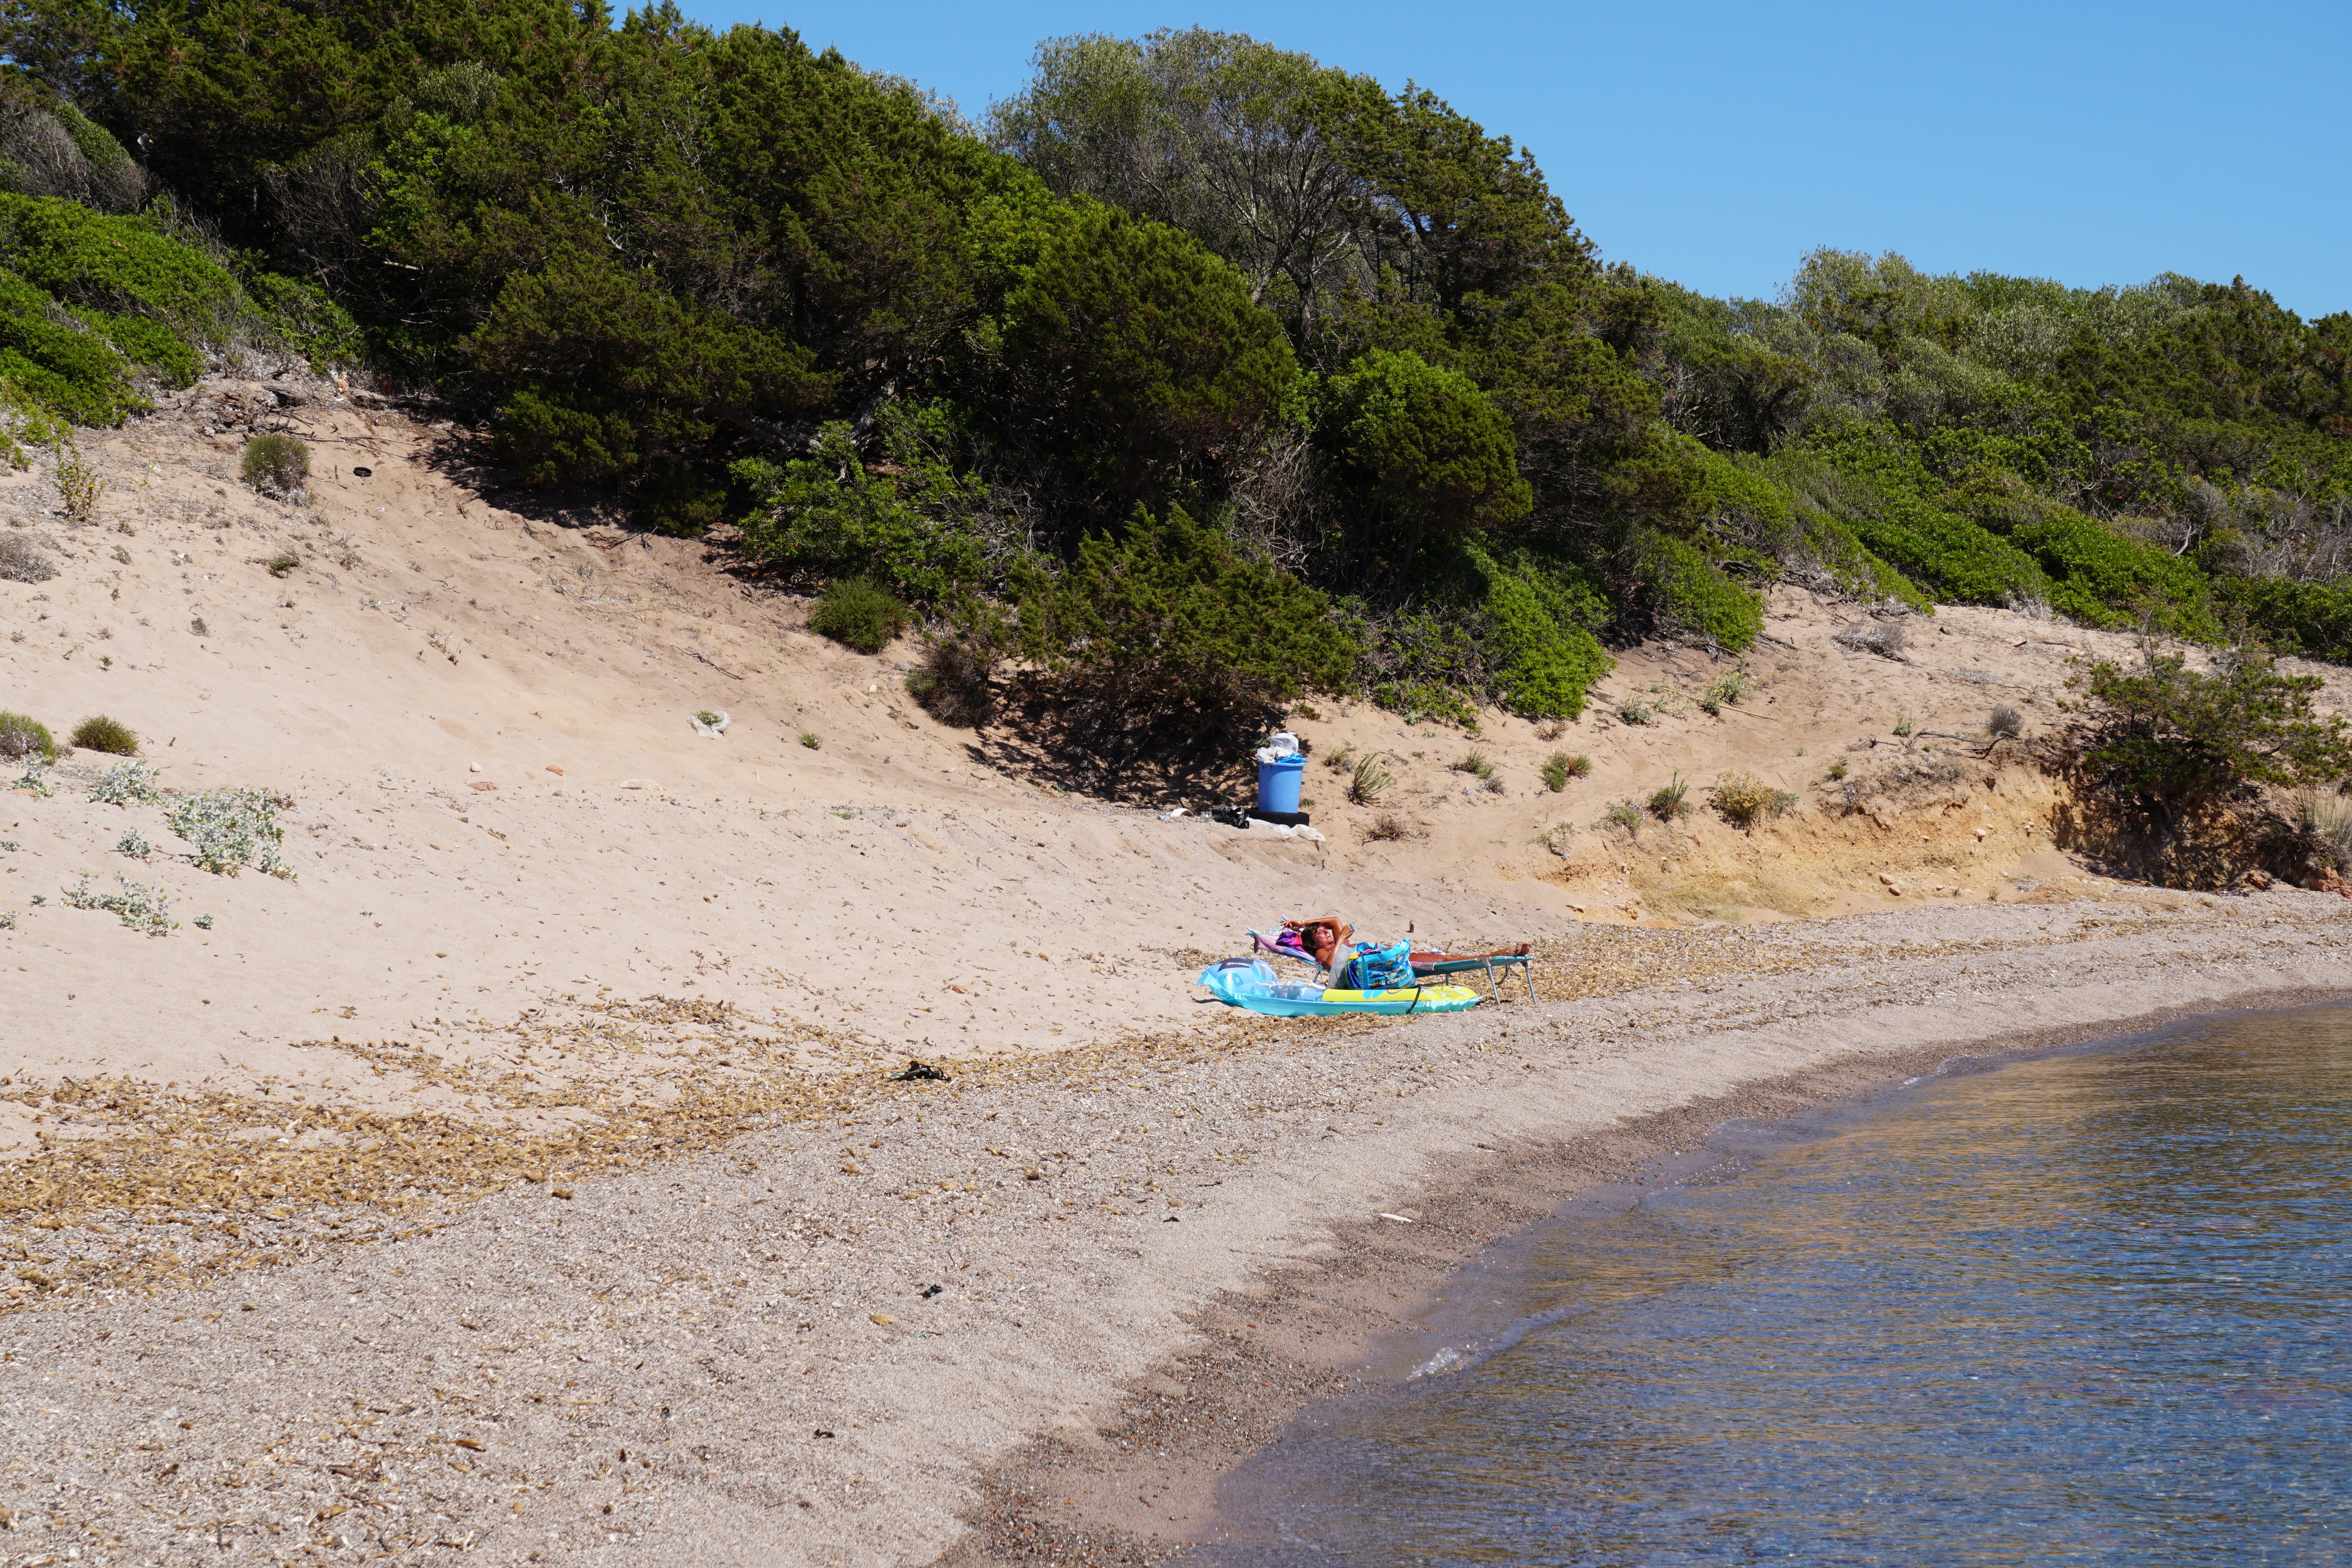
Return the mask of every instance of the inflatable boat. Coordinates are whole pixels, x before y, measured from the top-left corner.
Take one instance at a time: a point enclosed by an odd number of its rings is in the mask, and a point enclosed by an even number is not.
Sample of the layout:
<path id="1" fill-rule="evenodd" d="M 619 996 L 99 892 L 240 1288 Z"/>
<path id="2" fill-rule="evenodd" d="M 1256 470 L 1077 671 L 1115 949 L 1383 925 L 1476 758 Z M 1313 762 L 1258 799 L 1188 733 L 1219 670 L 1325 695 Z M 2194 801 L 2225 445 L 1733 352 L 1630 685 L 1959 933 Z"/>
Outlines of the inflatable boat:
<path id="1" fill-rule="evenodd" d="M 1376 991 L 1327 988 L 1317 983 L 1285 980 L 1262 958 L 1240 957 L 1221 960 L 1203 970 L 1196 981 L 1223 1001 L 1256 1012 L 1276 1016 L 1320 1016 L 1350 1013 L 1397 1015 L 1451 1012 L 1466 1009 L 1483 999 L 1477 991 L 1454 984 L 1403 987 Z"/>

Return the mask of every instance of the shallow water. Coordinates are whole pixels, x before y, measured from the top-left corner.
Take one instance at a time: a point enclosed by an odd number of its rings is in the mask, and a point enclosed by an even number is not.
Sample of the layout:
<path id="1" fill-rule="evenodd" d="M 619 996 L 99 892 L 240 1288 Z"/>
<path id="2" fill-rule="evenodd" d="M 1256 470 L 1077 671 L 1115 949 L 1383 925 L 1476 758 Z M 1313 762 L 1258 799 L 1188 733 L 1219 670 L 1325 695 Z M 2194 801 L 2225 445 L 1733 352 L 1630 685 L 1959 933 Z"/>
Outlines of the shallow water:
<path id="1" fill-rule="evenodd" d="M 2352 1007 L 2207 1022 L 2088 1051 L 1947 1074 L 1796 1129 L 1723 1128 L 1717 1143 L 1749 1145 L 1752 1166 L 1701 1185 L 1591 1201 L 1466 1270 L 1408 1342 L 1384 1349 L 1406 1377 L 1380 1395 L 1317 1408 L 1223 1484 L 1224 1541 L 1202 1552 L 1213 1563 L 1672 1564 L 2352 1563 Z"/>

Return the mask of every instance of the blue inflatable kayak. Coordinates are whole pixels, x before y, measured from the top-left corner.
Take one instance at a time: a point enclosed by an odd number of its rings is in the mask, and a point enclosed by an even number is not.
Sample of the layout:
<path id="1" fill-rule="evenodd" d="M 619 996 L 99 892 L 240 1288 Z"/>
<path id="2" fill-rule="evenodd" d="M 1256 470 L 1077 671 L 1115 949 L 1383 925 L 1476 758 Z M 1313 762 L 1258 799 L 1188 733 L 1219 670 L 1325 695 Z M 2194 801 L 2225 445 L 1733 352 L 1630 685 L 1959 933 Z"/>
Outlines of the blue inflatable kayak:
<path id="1" fill-rule="evenodd" d="M 1459 985 L 1413 986 L 1374 991 L 1327 988 L 1317 983 L 1285 981 L 1262 959 L 1240 957 L 1222 960 L 1203 970 L 1196 981 L 1223 1001 L 1256 1012 L 1276 1016 L 1318 1016 L 1352 1013 L 1397 1015 L 1465 1010 L 1483 999 L 1477 992 Z"/>

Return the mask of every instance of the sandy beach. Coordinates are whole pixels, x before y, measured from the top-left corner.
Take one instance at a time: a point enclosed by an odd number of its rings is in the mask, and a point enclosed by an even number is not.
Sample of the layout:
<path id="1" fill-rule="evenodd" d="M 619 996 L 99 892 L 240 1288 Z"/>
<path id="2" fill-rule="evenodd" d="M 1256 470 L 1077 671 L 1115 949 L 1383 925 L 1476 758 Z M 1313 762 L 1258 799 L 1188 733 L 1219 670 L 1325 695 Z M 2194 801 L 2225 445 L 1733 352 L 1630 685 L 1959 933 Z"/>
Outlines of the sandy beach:
<path id="1" fill-rule="evenodd" d="M 1496 716 L 1475 741 L 1352 703 L 1309 706 L 1289 721 L 1322 758 L 1380 747 L 1400 779 L 1385 802 L 1346 804 L 1335 773 L 1309 768 L 1316 837 L 1213 826 L 1166 800 L 1076 795 L 992 734 L 947 729 L 905 696 L 908 643 L 869 659 L 809 635 L 805 601 L 748 576 L 719 543 L 661 539 L 494 487 L 464 433 L 416 411 L 218 381 L 87 449 L 115 482 L 96 528 L 68 528 L 38 473 L 0 480 L 0 517 L 46 543 L 57 577 L 0 585 L 0 702 L 58 730 L 101 710 L 137 728 L 166 789 L 276 791 L 289 878 L 194 867 L 159 801 L 91 801 L 111 758 L 76 751 L 0 815 L 0 1563 L 951 1563 L 1160 1561 L 1207 1527 L 1215 1479 L 1306 1400 L 1360 1375 L 1364 1350 L 1460 1261 L 1578 1191 L 1670 1177 L 1723 1120 L 1779 1115 L 1986 1052 L 2126 1031 L 2171 1016 L 2352 994 L 2352 903 L 2315 892 L 2182 894 L 2113 881 L 2076 852 L 2058 783 L 1981 735 L 1988 703 L 2011 703 L 2046 729 L 2071 665 L 2127 640 L 1993 611 L 1945 611 L 1895 659 L 1840 645 L 1841 607 L 1776 593 L 1750 695 L 1709 715 L 1695 696 L 1719 671 L 1693 649 L 1627 649 L 1608 686 L 1658 709 L 1640 726 L 1595 711 L 1560 735 Z M 1540 998 L 1398 1021 L 1251 1019 L 1200 1000 L 1190 976 L 1258 924 L 1328 906 L 1360 928 L 1464 948 L 1532 941 Z M 1800 797 L 1794 812 L 1750 835 L 1700 812 L 1629 836 L 1596 826 L 1608 802 L 1738 768 Z M 267 501 L 229 478 L 244 435 L 278 422 L 321 454 L 310 502 Z M 160 936 L 71 896 L 127 883 L 163 896 Z M 1565 792 L 1536 781 L 1541 758 L 1567 747 L 1592 764 Z M 1457 768 L 1473 743 L 1497 765 L 1498 789 Z"/>

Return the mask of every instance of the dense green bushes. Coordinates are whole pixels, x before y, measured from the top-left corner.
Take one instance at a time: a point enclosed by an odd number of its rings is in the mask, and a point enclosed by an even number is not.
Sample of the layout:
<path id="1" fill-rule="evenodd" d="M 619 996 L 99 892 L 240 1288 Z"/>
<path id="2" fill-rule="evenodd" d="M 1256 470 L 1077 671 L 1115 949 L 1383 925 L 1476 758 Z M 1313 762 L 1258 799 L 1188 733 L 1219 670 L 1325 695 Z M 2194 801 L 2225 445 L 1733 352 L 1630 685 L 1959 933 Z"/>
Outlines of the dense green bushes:
<path id="1" fill-rule="evenodd" d="M 911 624 L 911 612 L 906 603 L 876 584 L 858 579 L 843 579 L 828 583 L 813 608 L 809 621 L 810 629 L 866 654 L 879 653 Z"/>
<path id="2" fill-rule="evenodd" d="M 979 612 L 973 637 L 1008 643 L 1040 671 L 1079 728 L 1098 743 L 1161 741 L 1202 750 L 1230 744 L 1262 723 L 1271 709 L 1307 691 L 1338 689 L 1347 683 L 1358 650 L 1320 591 L 1236 550 L 1224 537 L 1174 505 L 1160 519 L 1139 507 L 1120 536 L 1097 535 L 1083 541 L 1067 570 L 1054 575 L 1029 562 L 1017 563 L 1012 579 L 1016 618 L 1008 629 Z"/>
<path id="3" fill-rule="evenodd" d="M 1753 645 L 1765 589 L 1787 580 L 1875 603 L 1981 602 L 2210 639 L 2235 622 L 2295 649 L 2352 657 L 2352 315 L 2304 323 L 2253 289 L 2176 277 L 2095 291 L 1826 250 L 1804 257 L 1780 302 L 1706 299 L 1621 264 L 1604 267 L 1530 155 L 1417 86 L 1396 91 L 1250 38 L 1197 29 L 1047 41 L 1031 83 L 976 131 L 947 105 L 777 29 L 700 27 L 667 3 L 625 15 L 536 0 L 354 8 L 254 0 L 231 7 L 26 0 L 0 19 L 14 72 L 0 87 L 0 438 L 19 457 L 52 413 L 110 423 L 244 347 L 352 359 L 471 402 L 525 484 L 603 487 L 654 528 L 695 534 L 729 523 L 777 575 L 957 626 L 951 685 L 992 703 L 994 662 L 1019 653 L 1078 725 L 1134 737 L 1240 734 L 1244 716 L 1301 684 L 1348 686 L 1416 716 L 1470 717 L 1480 704 L 1567 718 L 1610 664 L 1601 641 L 1661 632 L 1731 652 Z"/>

